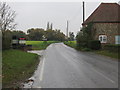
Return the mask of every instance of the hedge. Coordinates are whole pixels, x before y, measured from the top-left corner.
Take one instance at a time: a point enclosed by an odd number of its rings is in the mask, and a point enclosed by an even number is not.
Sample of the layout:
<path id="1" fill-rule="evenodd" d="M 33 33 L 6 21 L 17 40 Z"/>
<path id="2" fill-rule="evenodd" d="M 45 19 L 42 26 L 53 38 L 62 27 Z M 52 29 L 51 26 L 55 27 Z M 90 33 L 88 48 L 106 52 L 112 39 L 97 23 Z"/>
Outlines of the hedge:
<path id="1" fill-rule="evenodd" d="M 81 47 L 86 48 L 87 48 L 88 44 L 87 46 L 88 42 L 86 41 L 81 41 L 78 43 L 77 41 L 77 46 L 81 48 Z"/>
<path id="2" fill-rule="evenodd" d="M 78 43 L 77 41 L 77 46 L 81 48 L 89 48 L 94 50 L 98 50 L 101 49 L 101 44 L 99 40 L 92 40 L 88 41 L 82 41 Z"/>
<path id="3" fill-rule="evenodd" d="M 101 49 L 101 44 L 99 40 L 92 40 L 88 41 L 88 48 L 95 50 L 97 50 Z"/>
<path id="4" fill-rule="evenodd" d="M 111 44 L 107 45 L 106 45 L 102 48 L 105 50 L 107 50 L 111 52 L 119 52 L 120 48 L 120 44 L 116 45 L 118 44 L 113 45 Z"/>
<path id="5" fill-rule="evenodd" d="M 4 37 L 4 40 L 2 37 L 2 49 L 4 50 L 12 48 L 11 47 L 11 39 L 8 37 Z"/>

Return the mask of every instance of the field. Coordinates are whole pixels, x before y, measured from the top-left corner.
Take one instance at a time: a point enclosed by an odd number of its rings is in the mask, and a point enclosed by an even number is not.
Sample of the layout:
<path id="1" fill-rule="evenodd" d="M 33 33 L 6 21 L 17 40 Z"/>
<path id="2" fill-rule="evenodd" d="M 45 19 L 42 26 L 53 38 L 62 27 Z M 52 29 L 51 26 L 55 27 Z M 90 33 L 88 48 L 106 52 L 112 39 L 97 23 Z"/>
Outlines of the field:
<path id="1" fill-rule="evenodd" d="M 5 87 L 15 87 L 19 85 L 19 83 L 24 82 L 24 80 L 25 80 L 30 77 L 32 77 L 30 76 L 34 73 L 35 67 L 36 69 L 38 62 L 39 64 L 38 55 L 30 53 L 24 52 L 25 51 L 14 50 L 10 49 L 12 50 L 7 50 L 3 51 L 2 56 L 3 54 L 2 65 L 3 68 L 2 69 L 3 80 L 2 78 L 3 82 L 2 81 L 3 85 L 3 89 Z"/>
<path id="2" fill-rule="evenodd" d="M 57 43 L 59 41 L 26 41 L 27 46 L 28 45 L 32 45 L 32 49 L 35 50 L 39 50 L 46 49 L 46 47 L 53 43 Z"/>

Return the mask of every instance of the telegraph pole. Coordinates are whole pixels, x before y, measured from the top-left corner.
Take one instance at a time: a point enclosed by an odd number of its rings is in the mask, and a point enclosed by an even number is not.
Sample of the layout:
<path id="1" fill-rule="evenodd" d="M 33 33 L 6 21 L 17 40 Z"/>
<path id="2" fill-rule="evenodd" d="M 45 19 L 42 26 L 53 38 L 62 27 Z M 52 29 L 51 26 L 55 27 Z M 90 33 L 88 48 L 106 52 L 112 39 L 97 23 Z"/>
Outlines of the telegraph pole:
<path id="1" fill-rule="evenodd" d="M 83 21 L 84 23 L 85 17 L 85 5 L 84 4 L 85 4 L 83 0 Z"/>
<path id="2" fill-rule="evenodd" d="M 68 25 L 69 23 L 67 19 L 67 23 L 66 34 L 67 38 L 68 36 Z"/>

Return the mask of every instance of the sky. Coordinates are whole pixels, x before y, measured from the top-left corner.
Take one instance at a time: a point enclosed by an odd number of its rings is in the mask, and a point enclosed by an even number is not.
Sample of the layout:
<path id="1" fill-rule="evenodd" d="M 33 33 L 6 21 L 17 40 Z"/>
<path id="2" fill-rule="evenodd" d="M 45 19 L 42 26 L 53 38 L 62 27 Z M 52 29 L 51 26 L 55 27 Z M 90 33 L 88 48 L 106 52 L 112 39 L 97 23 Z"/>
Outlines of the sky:
<path id="1" fill-rule="evenodd" d="M 78 31 L 79 31 L 83 20 L 82 19 L 82 1 L 74 0 L 75 1 L 70 0 L 68 1 L 64 0 L 64 3 L 63 0 L 60 1 L 58 0 L 59 2 L 54 1 L 56 0 L 41 0 L 41 2 L 36 0 L 31 0 L 27 1 L 27 0 L 23 2 L 22 0 L 21 1 L 19 0 L 18 1 L 12 0 L 12 2 L 8 0 L 6 2 L 9 4 L 12 10 L 16 11 L 16 16 L 15 21 L 17 24 L 16 30 L 23 30 L 21 31 L 27 32 L 28 29 L 33 28 L 41 28 L 46 29 L 47 23 L 48 22 L 53 24 L 53 29 L 60 29 L 65 35 L 66 33 L 66 25 L 67 19 L 69 22 L 69 30 L 70 32 L 74 32 L 76 35 Z M 112 0 L 105 1 L 95 0 L 92 1 L 88 0 L 89 1 L 85 1 L 85 19 L 87 19 L 90 14 L 99 6 L 101 2 L 119 2 L 116 0 L 112 1 Z"/>

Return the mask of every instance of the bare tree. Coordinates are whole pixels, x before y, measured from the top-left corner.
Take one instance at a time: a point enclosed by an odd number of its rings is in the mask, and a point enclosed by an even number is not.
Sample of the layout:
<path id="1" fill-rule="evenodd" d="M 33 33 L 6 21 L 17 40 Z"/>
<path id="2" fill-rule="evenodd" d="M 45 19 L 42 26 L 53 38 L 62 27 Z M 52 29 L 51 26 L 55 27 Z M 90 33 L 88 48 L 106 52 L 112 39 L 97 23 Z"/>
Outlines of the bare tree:
<path id="1" fill-rule="evenodd" d="M 10 6 L 4 2 L 0 2 L 0 29 L 2 32 L 2 33 L 4 37 L 4 32 L 7 30 L 11 30 L 15 28 L 16 24 L 15 22 L 14 24 L 15 15 L 16 17 L 15 11 L 11 10 Z"/>

